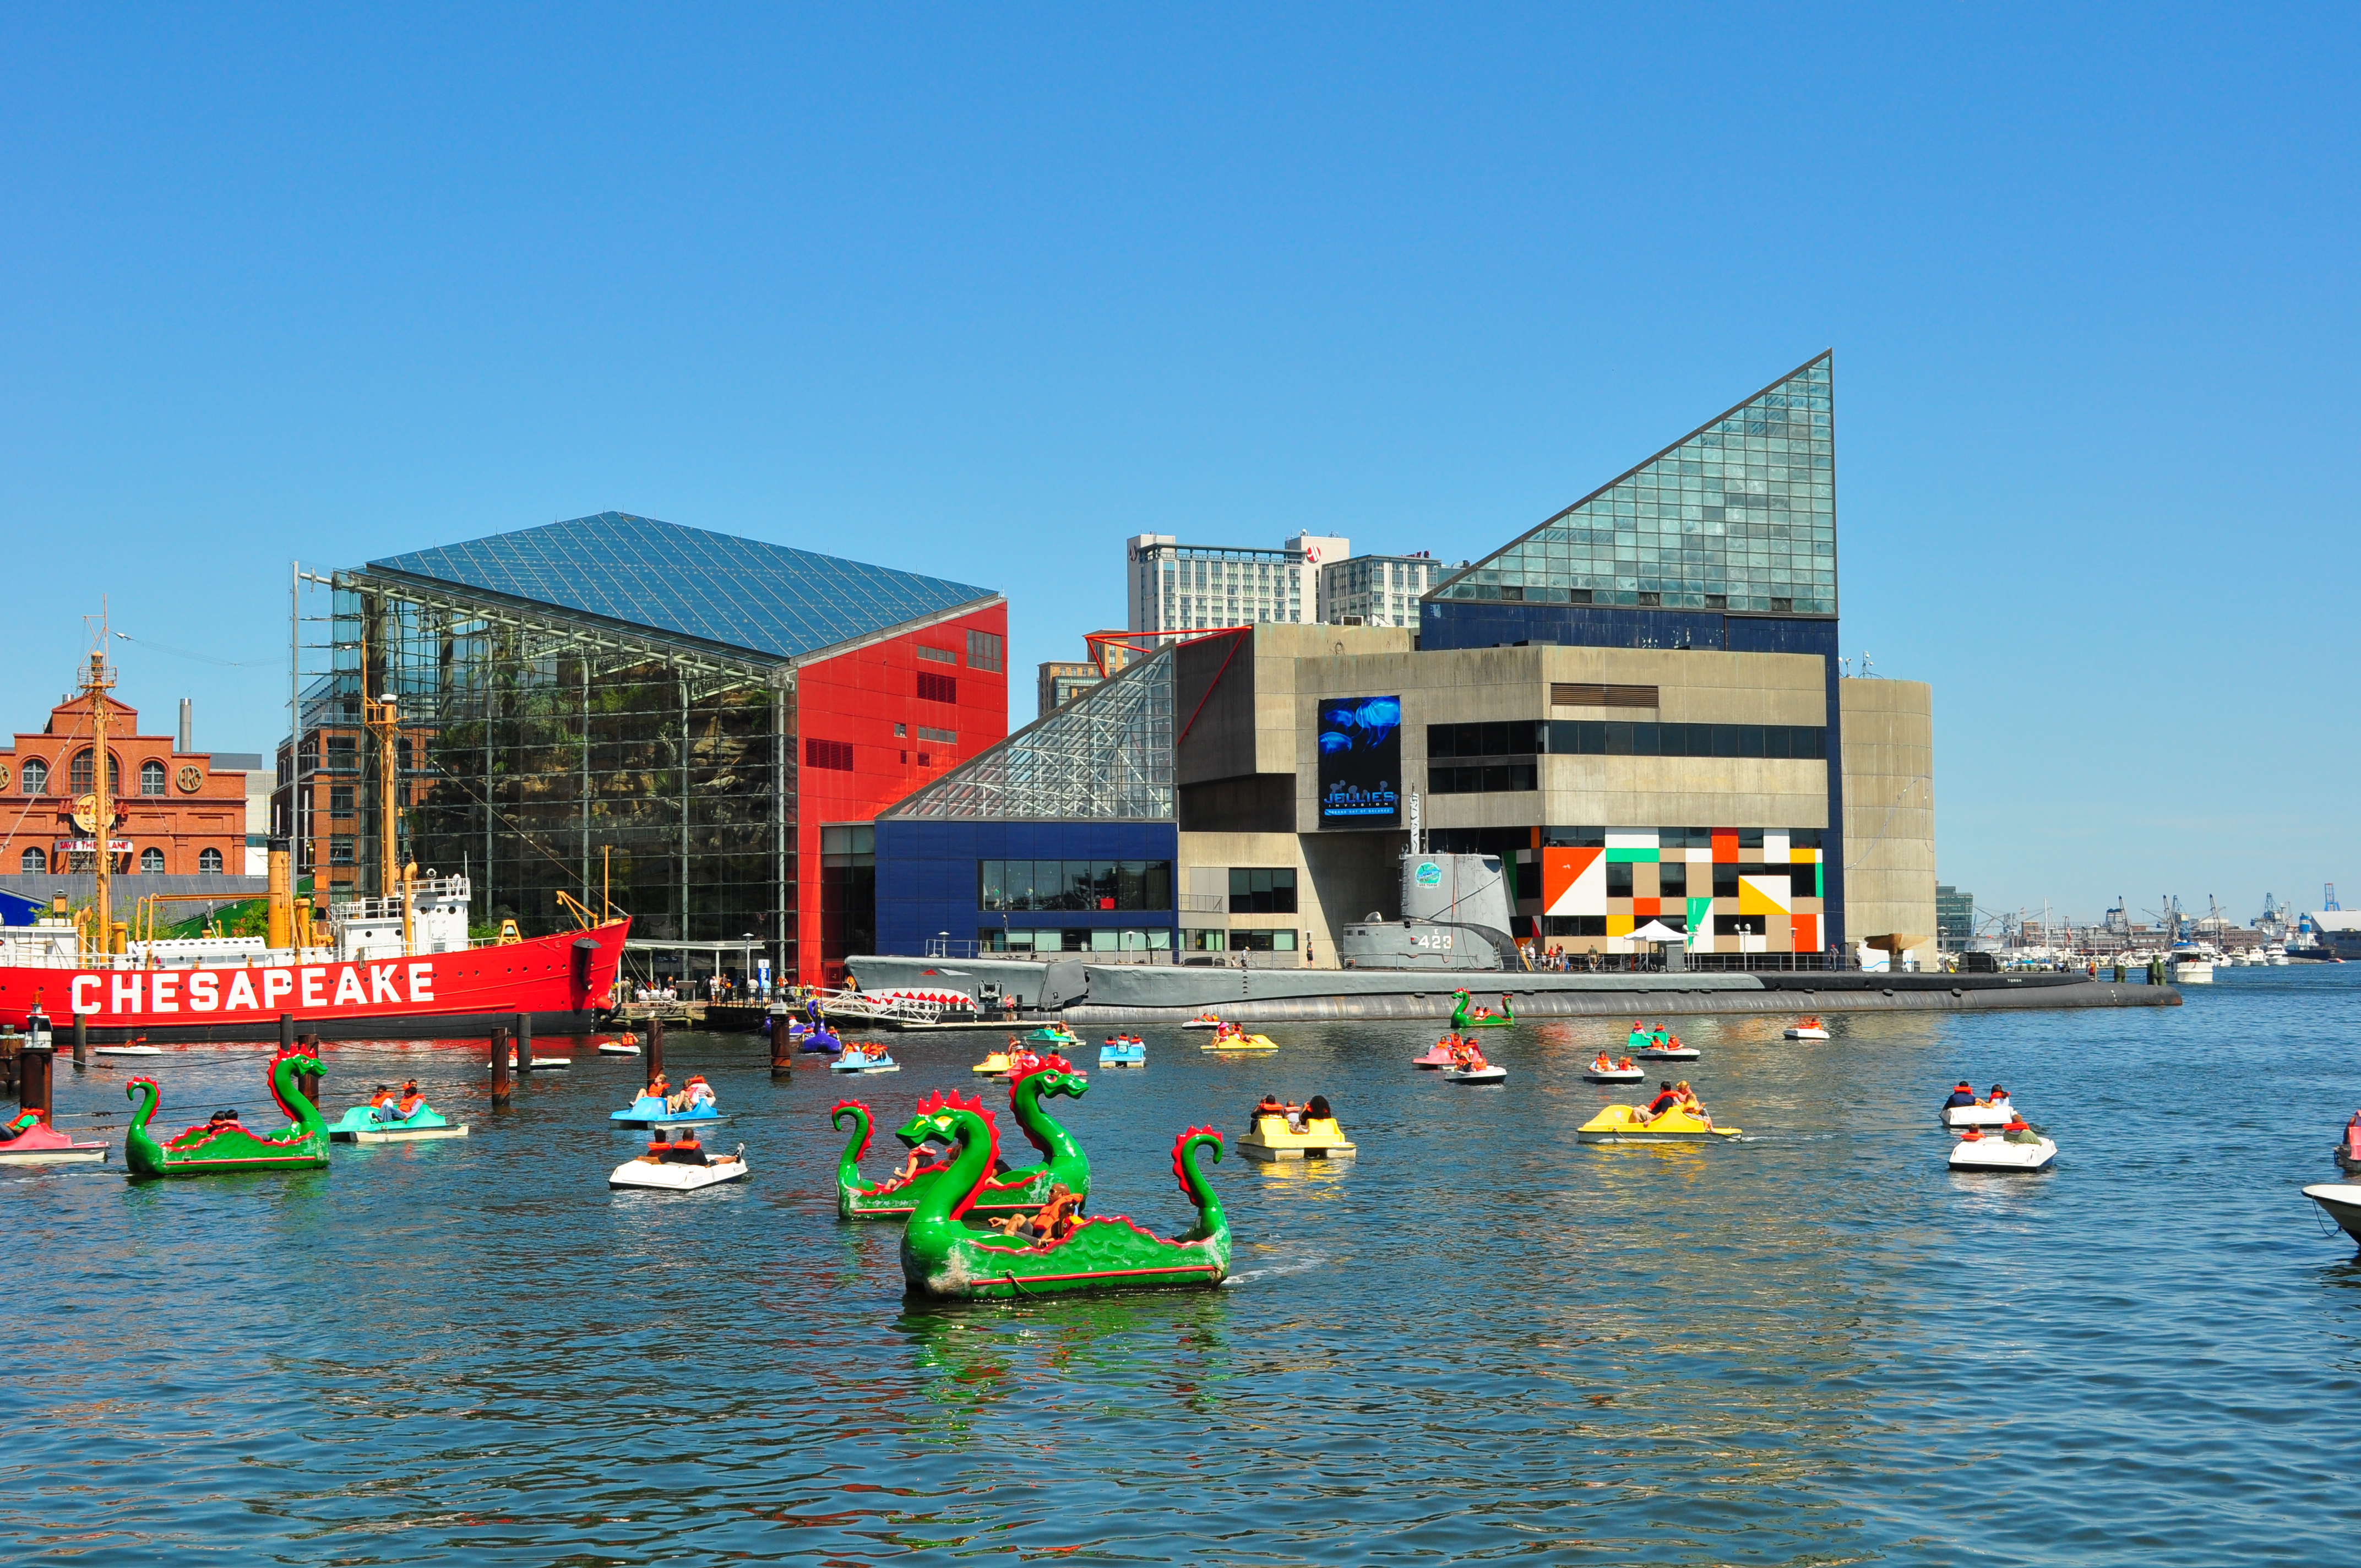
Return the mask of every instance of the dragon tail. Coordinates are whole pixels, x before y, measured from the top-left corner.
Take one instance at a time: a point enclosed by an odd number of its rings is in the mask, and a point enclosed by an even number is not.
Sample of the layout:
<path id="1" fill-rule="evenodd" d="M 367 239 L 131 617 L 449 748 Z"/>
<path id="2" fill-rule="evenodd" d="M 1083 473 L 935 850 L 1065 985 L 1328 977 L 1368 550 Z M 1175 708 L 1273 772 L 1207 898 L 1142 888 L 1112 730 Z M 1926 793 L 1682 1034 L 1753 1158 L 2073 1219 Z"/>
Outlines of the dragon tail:
<path id="1" fill-rule="evenodd" d="M 1195 1203 L 1199 1212 L 1198 1223 L 1182 1240 L 1204 1239 L 1227 1231 L 1226 1217 L 1218 1196 L 1197 1164 L 1199 1151 L 1209 1151 L 1215 1163 L 1223 1157 L 1223 1135 L 1212 1126 L 1189 1128 L 1176 1137 L 1172 1154 L 1172 1168 L 1181 1190 Z"/>

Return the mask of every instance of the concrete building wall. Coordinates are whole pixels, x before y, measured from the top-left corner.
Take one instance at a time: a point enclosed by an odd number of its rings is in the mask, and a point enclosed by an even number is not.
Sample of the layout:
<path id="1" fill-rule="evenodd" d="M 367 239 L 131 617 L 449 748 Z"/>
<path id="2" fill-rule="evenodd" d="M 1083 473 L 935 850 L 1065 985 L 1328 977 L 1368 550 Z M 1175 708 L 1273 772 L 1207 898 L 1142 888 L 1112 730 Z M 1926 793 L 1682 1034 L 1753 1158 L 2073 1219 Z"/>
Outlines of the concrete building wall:
<path id="1" fill-rule="evenodd" d="M 1854 945 L 1881 935 L 1900 934 L 1925 938 L 1925 945 L 1914 953 L 1922 963 L 1932 960 L 1937 923 L 1931 687 L 1925 683 L 1883 679 L 1848 679 L 1840 682 L 1848 936 Z"/>

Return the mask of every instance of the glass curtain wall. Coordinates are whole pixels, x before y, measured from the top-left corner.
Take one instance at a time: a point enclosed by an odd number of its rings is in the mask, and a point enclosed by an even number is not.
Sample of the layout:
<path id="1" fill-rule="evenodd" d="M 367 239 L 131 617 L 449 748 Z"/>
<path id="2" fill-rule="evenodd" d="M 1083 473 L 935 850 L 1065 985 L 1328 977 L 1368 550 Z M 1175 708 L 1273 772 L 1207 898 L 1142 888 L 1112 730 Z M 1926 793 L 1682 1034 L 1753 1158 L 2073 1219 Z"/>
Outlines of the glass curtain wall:
<path id="1" fill-rule="evenodd" d="M 339 574 L 335 596 L 335 676 L 312 707 L 349 725 L 357 718 L 364 657 L 371 686 L 400 700 L 396 844 L 422 871 L 466 872 L 474 878 L 473 921 L 487 934 L 511 917 L 528 937 L 571 928 L 559 891 L 597 910 L 604 895 L 632 918 L 634 938 L 704 941 L 754 939 L 792 973 L 795 897 L 793 694 L 762 660 L 735 661 L 551 612 L 479 603 L 367 573 Z M 358 891 L 374 893 L 384 814 L 374 740 L 361 739 Z"/>

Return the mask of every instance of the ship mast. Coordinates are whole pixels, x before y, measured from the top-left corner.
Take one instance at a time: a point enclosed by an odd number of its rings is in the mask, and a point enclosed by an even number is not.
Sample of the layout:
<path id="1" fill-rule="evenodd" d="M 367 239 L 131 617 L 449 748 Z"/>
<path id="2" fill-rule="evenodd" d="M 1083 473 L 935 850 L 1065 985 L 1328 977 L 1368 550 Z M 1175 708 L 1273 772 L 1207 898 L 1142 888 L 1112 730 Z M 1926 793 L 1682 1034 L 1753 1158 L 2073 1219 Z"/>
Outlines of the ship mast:
<path id="1" fill-rule="evenodd" d="M 398 700 L 389 693 L 381 698 L 370 696 L 371 672 L 365 628 L 360 671 L 364 726 L 373 740 L 378 762 L 379 814 L 379 897 L 401 899 L 403 919 L 403 953 L 408 956 L 412 948 L 409 893 L 398 871 L 397 746 L 399 730 Z"/>
<path id="2" fill-rule="evenodd" d="M 102 616 L 99 647 L 92 652 L 82 686 L 91 698 L 93 738 L 93 792 L 91 817 L 94 845 L 94 916 L 100 952 L 113 952 L 111 908 L 111 832 L 114 809 L 107 742 L 109 701 L 104 694 L 115 685 L 115 671 L 105 663 L 106 622 Z"/>

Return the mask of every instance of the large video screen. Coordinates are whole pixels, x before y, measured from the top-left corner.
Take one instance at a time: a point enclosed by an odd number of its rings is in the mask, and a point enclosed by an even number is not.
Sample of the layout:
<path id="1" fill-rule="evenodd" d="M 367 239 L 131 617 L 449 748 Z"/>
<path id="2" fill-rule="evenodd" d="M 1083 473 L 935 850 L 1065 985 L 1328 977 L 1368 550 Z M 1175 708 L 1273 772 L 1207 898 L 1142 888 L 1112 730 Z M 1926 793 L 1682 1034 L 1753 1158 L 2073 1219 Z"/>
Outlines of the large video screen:
<path id="1" fill-rule="evenodd" d="M 1401 703 L 1399 696 L 1325 699 L 1319 707 L 1319 822 L 1323 828 L 1391 828 L 1401 822 L 1400 754 Z"/>

